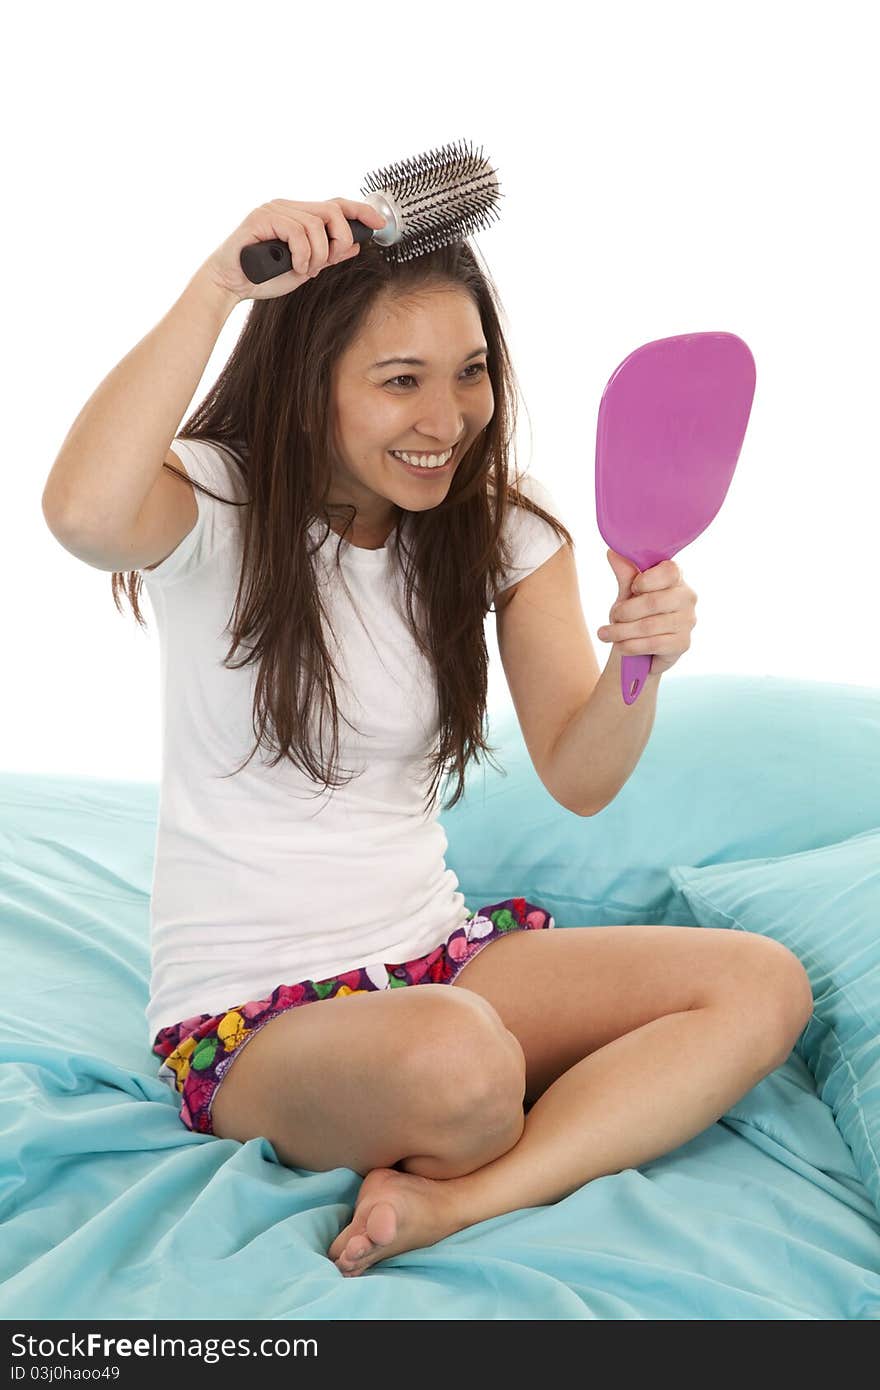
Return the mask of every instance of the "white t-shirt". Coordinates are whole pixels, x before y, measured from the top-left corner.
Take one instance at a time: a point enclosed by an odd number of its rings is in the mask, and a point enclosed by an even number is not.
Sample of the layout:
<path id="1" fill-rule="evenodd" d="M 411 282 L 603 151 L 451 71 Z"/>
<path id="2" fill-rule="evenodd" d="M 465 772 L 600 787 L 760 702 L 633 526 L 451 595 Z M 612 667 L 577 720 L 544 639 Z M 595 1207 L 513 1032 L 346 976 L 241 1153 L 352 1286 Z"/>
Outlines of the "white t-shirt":
<path id="1" fill-rule="evenodd" d="M 240 529 L 245 509 L 221 504 L 194 488 L 199 519 L 174 552 L 153 570 L 140 570 L 155 616 L 160 646 L 162 768 L 151 900 L 151 995 L 146 1013 L 151 1043 L 160 1028 L 270 995 L 276 985 L 323 979 L 362 965 L 406 962 L 429 952 L 468 918 L 456 875 L 444 863 L 448 840 L 433 810 L 425 817 L 425 766 L 417 767 L 439 736 L 439 708 L 430 671 L 408 629 L 402 572 L 392 542 L 375 551 L 350 545 L 331 530 L 314 556 L 332 632 L 324 636 L 339 672 L 334 681 L 339 710 L 339 771 L 361 773 L 345 785 L 325 792 L 286 757 L 271 769 L 263 747 L 238 774 L 228 776 L 253 750 L 254 663 L 231 670 L 224 666 L 241 558 Z M 526 577 L 558 549 L 562 541 L 543 519 L 511 507 L 507 522 L 515 561 L 498 591 Z M 220 449 L 206 442 L 175 439 L 172 446 L 190 475 L 223 497 L 244 499 L 248 493 L 237 469 Z M 526 474 L 521 489 L 557 518 L 560 513 L 547 489 Z M 361 614 L 358 619 L 336 569 L 336 545 L 345 579 Z M 310 529 L 311 546 L 318 545 L 326 528 L 316 520 Z M 323 757 L 332 749 L 332 734 L 324 728 Z"/>

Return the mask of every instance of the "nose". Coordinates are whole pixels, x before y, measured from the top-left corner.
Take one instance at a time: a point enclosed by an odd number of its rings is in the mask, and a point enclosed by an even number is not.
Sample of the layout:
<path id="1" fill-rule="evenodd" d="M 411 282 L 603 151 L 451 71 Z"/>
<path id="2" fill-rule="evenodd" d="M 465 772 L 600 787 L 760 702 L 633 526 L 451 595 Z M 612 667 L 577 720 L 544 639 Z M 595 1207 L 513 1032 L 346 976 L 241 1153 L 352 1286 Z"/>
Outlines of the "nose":
<path id="1" fill-rule="evenodd" d="M 465 423 L 454 413 L 435 412 L 428 418 L 423 417 L 413 428 L 413 437 L 418 436 L 422 441 L 420 448 L 425 449 L 436 448 L 442 451 L 459 442 L 465 434 Z"/>
<path id="2" fill-rule="evenodd" d="M 422 395 L 421 405 L 428 408 L 413 426 L 414 432 L 425 440 L 424 448 L 437 447 L 444 449 L 461 439 L 465 433 L 465 423 L 460 413 L 460 407 L 455 396 L 444 399 L 443 388 L 438 388 L 438 393 L 429 400 L 427 391 Z"/>

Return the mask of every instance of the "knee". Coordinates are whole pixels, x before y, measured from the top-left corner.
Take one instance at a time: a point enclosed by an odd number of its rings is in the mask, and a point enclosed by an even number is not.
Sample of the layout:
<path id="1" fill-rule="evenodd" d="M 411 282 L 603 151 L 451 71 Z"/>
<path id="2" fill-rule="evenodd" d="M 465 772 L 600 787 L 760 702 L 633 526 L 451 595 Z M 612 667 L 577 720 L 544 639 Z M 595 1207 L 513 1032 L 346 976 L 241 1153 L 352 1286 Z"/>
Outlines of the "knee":
<path id="1" fill-rule="evenodd" d="M 454 990 L 448 986 L 438 986 L 432 997 L 432 1008 L 424 1009 L 425 996 L 421 995 L 421 1010 L 418 1016 L 418 1046 L 409 1053 L 421 1087 L 430 1086 L 434 1111 L 459 1123 L 474 1111 L 508 1116 L 519 1106 L 520 1112 L 525 1092 L 525 1058 L 520 1043 L 486 999 L 470 990 Z M 431 990 L 432 986 L 420 986 L 420 991 Z"/>
<path id="2" fill-rule="evenodd" d="M 764 1015 L 782 1060 L 786 1060 L 798 1038 L 810 1021 L 814 1010 L 814 998 L 808 973 L 797 956 L 783 944 L 771 938 L 759 937 L 764 949 L 759 967 L 759 977 L 763 991 Z"/>
<path id="3" fill-rule="evenodd" d="M 442 1050 L 435 1045 L 431 1058 L 422 1060 L 422 1073 L 437 1075 L 438 1052 L 442 1056 L 445 1098 L 444 1111 L 460 1123 L 473 1121 L 483 1128 L 509 1129 L 514 1119 L 522 1120 L 526 1083 L 526 1059 L 518 1039 L 504 1024 L 497 1012 L 486 1000 L 472 992 L 449 991 L 446 986 L 444 1003 L 451 1004 L 444 1021 Z"/>
<path id="4" fill-rule="evenodd" d="M 496 1113 L 499 1124 L 503 1126 L 522 1121 L 527 1080 L 525 1055 L 517 1037 L 502 1026 L 502 1032 L 494 1034 L 491 1051 L 486 1057 L 477 1089 L 476 1105 L 485 1114 Z"/>
<path id="5" fill-rule="evenodd" d="M 437 1009 L 421 1036 L 424 1046 L 413 1060 L 419 1072 L 421 1090 L 430 1086 L 433 1124 L 425 1153 L 401 1160 L 402 1170 L 433 1178 L 449 1178 L 467 1175 L 511 1149 L 521 1137 L 525 1123 L 526 1061 L 519 1040 L 504 1026 L 496 1011 L 478 996 L 452 993 L 445 987 Z"/>

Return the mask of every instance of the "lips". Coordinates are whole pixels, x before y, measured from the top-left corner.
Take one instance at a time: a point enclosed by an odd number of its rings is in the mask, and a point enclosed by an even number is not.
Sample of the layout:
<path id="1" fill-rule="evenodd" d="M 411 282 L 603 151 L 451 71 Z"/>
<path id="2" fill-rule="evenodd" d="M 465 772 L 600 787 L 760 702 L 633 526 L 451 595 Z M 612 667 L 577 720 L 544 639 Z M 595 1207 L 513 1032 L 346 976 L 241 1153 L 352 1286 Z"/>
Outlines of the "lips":
<path id="1" fill-rule="evenodd" d="M 405 453 L 416 459 L 426 459 L 430 457 L 439 457 L 448 452 L 451 457 L 445 461 L 449 462 L 455 451 L 457 444 L 443 449 L 435 451 L 397 450 L 388 450 L 396 457 L 403 453 Z M 401 461 L 407 461 L 402 458 Z"/>
<path id="2" fill-rule="evenodd" d="M 414 475 L 416 474 L 423 475 L 446 472 L 450 468 L 452 463 L 456 457 L 458 445 L 453 447 L 452 452 L 447 460 L 443 465 L 430 467 L 423 465 L 411 465 L 390 450 L 388 454 Z"/>

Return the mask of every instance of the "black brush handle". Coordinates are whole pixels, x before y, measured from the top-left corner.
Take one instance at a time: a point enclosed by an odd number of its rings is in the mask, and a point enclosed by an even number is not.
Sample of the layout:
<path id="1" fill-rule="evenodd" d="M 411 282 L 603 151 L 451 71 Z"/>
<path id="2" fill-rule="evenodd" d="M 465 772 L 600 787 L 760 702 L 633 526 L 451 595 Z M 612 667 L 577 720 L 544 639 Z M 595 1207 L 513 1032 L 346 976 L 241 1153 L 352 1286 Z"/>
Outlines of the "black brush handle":
<path id="1" fill-rule="evenodd" d="M 252 283 L 259 284 L 267 281 L 292 269 L 292 260 L 289 244 L 281 239 L 273 239 L 268 241 L 254 243 L 243 248 L 239 258 L 243 273 Z M 346 219 L 352 232 L 354 242 L 361 244 L 372 239 L 375 230 L 358 220 Z"/>

